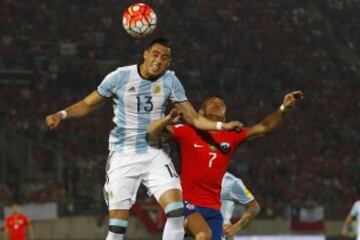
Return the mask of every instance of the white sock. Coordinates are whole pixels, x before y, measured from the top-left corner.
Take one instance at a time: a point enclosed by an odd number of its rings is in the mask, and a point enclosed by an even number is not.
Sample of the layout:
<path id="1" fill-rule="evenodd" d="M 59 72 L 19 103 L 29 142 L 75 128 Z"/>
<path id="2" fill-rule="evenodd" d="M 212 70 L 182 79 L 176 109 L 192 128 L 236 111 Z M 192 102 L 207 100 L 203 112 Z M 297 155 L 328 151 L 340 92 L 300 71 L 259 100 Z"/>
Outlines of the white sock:
<path id="1" fill-rule="evenodd" d="M 167 220 L 164 228 L 162 240 L 183 240 L 185 232 L 184 229 L 184 216 L 180 216 L 182 217 L 173 217 L 167 218 Z"/>
<path id="2" fill-rule="evenodd" d="M 114 233 L 109 231 L 107 236 L 106 239 L 107 240 L 123 240 L 124 238 L 124 234 L 120 234 Z"/>

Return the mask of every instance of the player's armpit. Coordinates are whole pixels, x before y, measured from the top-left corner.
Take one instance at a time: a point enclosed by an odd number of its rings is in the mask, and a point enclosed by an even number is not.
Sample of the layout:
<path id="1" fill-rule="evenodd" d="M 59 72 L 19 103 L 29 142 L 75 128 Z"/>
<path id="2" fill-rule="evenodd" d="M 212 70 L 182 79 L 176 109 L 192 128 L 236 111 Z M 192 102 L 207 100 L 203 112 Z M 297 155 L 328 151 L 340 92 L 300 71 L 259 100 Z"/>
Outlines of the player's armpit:
<path id="1" fill-rule="evenodd" d="M 267 133 L 266 128 L 263 124 L 259 123 L 260 124 L 256 124 L 248 128 L 247 129 L 247 135 L 245 141 L 248 141 L 254 139 L 258 137 L 262 137 L 263 136 Z"/>

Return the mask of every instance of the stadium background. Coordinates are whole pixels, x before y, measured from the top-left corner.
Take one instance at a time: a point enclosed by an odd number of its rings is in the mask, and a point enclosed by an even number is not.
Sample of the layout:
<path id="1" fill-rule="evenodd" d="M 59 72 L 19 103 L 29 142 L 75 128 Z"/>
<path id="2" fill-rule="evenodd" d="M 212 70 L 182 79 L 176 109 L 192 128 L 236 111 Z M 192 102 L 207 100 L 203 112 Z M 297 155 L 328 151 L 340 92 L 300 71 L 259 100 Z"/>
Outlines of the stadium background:
<path id="1" fill-rule="evenodd" d="M 265 138 L 248 143 L 240 148 L 230 165 L 232 172 L 243 179 L 261 204 L 262 212 L 248 232 L 256 234 L 292 232 L 287 224 L 291 216 L 291 206 L 324 206 L 325 222 L 334 223 L 336 227 L 325 227 L 324 234 L 336 237 L 340 232 L 338 226 L 360 193 L 359 128 L 359 73 L 360 3 L 356 0 L 302 0 L 257 1 L 245 0 L 210 1 L 159 0 L 143 2 L 150 4 L 158 15 L 159 24 L 154 36 L 164 36 L 174 41 L 173 68 L 184 85 L 191 101 L 198 107 L 203 96 L 215 92 L 225 97 L 229 106 L 228 119 L 238 119 L 247 124 L 255 123 L 279 106 L 285 93 L 294 89 L 303 90 L 306 99 L 292 111 L 279 129 Z M 101 111 L 85 119 L 65 122 L 57 132 L 49 132 L 43 123 L 46 115 L 80 99 L 95 88 L 105 74 L 120 65 L 127 65 L 139 62 L 146 40 L 134 40 L 123 31 L 121 24 L 121 12 L 134 1 L 95 0 L 89 1 L 80 0 L 74 1 L 57 0 L 47 1 L 4 0 L 0 4 L 0 177 L 0 219 L 5 214 L 4 207 L 14 200 L 19 200 L 24 204 L 56 203 L 56 219 L 34 221 L 38 238 L 65 239 L 82 238 L 81 234 L 74 237 L 69 227 L 64 233 L 49 230 L 41 236 L 43 230 L 55 221 L 85 229 L 81 222 L 95 227 L 103 208 L 102 191 L 108 132 L 111 128 L 111 104 L 107 104 Z M 157 217 L 157 208 L 142 189 L 138 196 L 143 212 L 150 212 Z M 277 223 L 283 226 L 282 230 L 265 231 L 267 224 Z M 144 229 L 143 221 L 134 216 L 133 224 L 137 230 Z M 104 237 L 104 227 L 99 227 L 94 239 Z M 142 237 L 148 239 L 157 237 L 143 230 Z"/>

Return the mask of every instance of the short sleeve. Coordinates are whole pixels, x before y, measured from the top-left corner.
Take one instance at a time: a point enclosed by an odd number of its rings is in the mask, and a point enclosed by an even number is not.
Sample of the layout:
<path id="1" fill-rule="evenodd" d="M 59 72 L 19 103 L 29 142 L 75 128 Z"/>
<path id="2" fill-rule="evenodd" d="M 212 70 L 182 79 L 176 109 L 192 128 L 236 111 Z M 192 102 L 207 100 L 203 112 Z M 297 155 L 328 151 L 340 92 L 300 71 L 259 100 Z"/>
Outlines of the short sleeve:
<path id="1" fill-rule="evenodd" d="M 244 184 L 242 180 L 241 179 L 237 179 L 233 184 L 231 190 L 230 195 L 232 199 L 241 203 L 242 204 L 247 204 L 253 200 L 254 200 L 254 196 L 253 195 Z"/>
<path id="2" fill-rule="evenodd" d="M 114 95 L 116 87 L 116 83 L 117 71 L 114 71 L 105 76 L 105 77 L 98 87 L 97 90 L 100 95 L 104 97 L 111 97 Z"/>
<path id="3" fill-rule="evenodd" d="M 181 83 L 179 79 L 174 75 L 176 74 L 171 74 L 172 80 L 172 88 L 171 92 L 170 99 L 172 102 L 179 102 L 186 101 L 187 99 L 184 88 Z"/>
<path id="4" fill-rule="evenodd" d="M 246 139 L 247 135 L 247 128 L 243 128 L 239 133 L 236 133 L 236 138 L 235 136 L 236 142 L 237 146 L 238 145 L 244 141 Z"/>
<path id="5" fill-rule="evenodd" d="M 360 201 L 357 201 L 353 206 L 351 210 L 350 215 L 355 217 L 356 216 L 358 215 L 360 208 Z"/>
<path id="6" fill-rule="evenodd" d="M 187 135 L 188 137 L 191 129 L 189 126 L 182 124 L 177 124 L 173 126 L 173 130 L 172 139 L 176 140 L 181 141 L 181 140 L 186 138 Z"/>

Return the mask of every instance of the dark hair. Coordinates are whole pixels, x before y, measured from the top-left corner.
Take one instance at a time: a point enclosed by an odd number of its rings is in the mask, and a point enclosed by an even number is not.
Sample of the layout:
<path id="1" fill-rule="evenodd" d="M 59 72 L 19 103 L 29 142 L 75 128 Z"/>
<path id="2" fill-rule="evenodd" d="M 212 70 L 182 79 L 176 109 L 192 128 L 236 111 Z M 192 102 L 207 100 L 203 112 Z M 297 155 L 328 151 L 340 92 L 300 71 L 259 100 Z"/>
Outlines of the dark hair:
<path id="1" fill-rule="evenodd" d="M 153 40 L 149 43 L 149 44 L 146 49 L 151 49 L 152 46 L 156 44 L 159 44 L 167 47 L 170 48 L 171 52 L 173 50 L 172 47 L 173 44 L 172 43 L 170 40 L 163 38 L 157 38 Z"/>
<path id="2" fill-rule="evenodd" d="M 204 98 L 201 104 L 200 109 L 203 109 L 204 106 L 208 100 L 212 98 L 216 98 L 221 99 L 225 104 L 225 100 L 222 96 L 214 94 L 210 94 L 212 95 L 208 95 L 205 97 Z"/>

